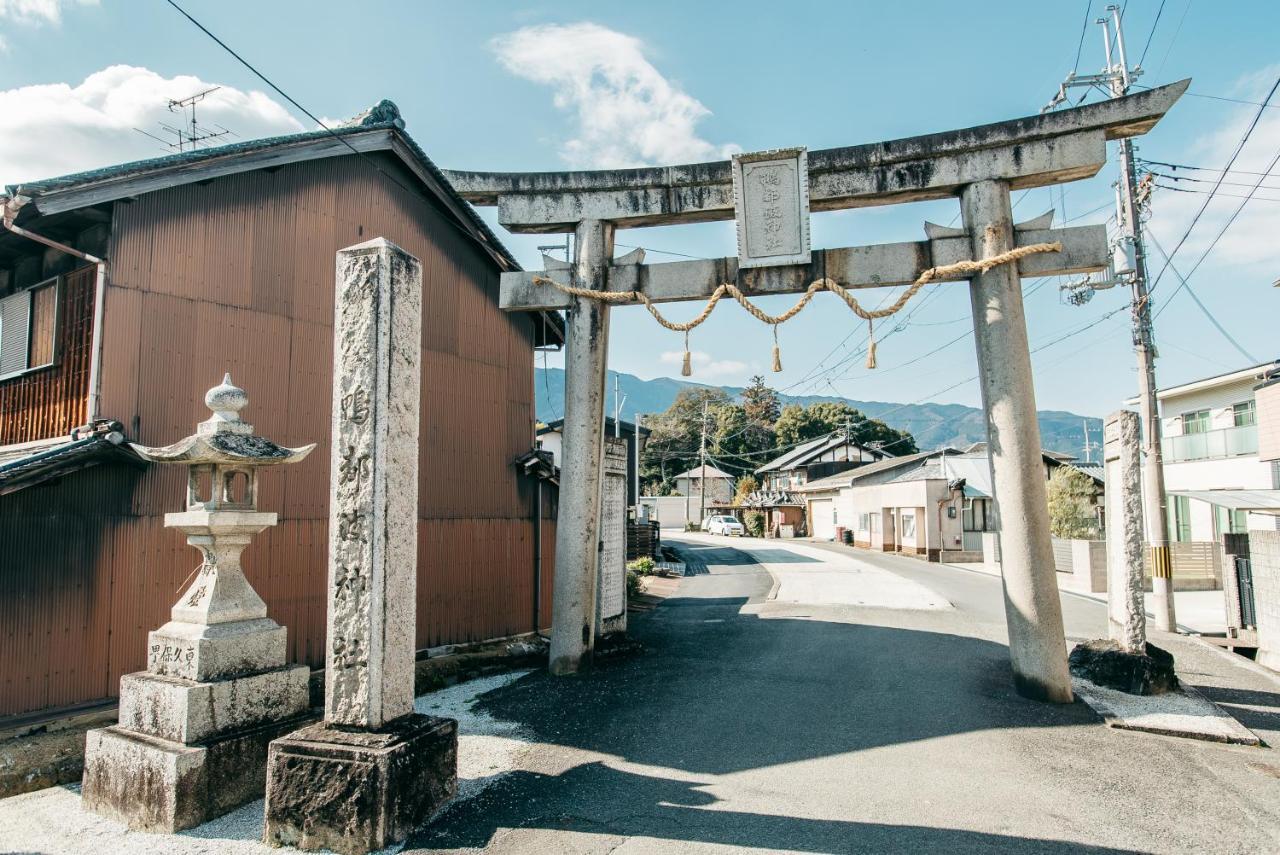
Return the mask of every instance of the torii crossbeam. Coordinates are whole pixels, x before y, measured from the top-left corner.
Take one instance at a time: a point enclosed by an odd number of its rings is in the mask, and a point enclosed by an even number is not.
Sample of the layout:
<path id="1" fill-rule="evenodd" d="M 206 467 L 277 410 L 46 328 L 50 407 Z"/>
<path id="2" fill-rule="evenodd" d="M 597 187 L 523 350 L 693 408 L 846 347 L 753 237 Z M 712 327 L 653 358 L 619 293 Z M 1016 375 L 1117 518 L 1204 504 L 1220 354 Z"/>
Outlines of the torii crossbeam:
<path id="1" fill-rule="evenodd" d="M 1019 246 L 1060 241 L 1062 251 L 1030 256 L 970 277 L 971 302 L 995 496 L 1001 522 L 999 535 L 1012 669 L 1016 687 L 1025 696 L 1057 702 L 1072 701 L 1060 602 L 1056 583 L 1020 277 L 1082 273 L 1104 269 L 1111 257 L 1104 226 L 1051 229 L 1046 218 L 1014 226 L 1009 192 L 1092 177 L 1106 163 L 1106 141 L 1147 133 L 1186 90 L 1189 79 L 1164 87 L 1059 112 L 926 136 L 807 153 L 807 204 L 816 211 L 948 198 L 960 199 L 964 229 L 926 226 L 927 241 L 812 251 L 808 264 L 746 268 L 735 258 L 643 265 L 641 255 L 613 260 L 614 229 L 731 219 L 735 217 L 734 164 L 727 162 L 621 170 L 531 173 L 445 172 L 462 196 L 477 205 L 497 205 L 500 223 L 517 233 L 574 232 L 575 261 L 549 275 L 593 291 L 638 292 L 653 303 L 707 298 L 721 283 L 732 283 L 748 296 L 799 292 L 823 277 L 849 289 L 912 283 L 924 270 L 966 259 L 989 259 Z M 508 311 L 567 309 L 566 382 L 560 517 L 557 533 L 551 662 L 552 673 L 573 673 L 590 661 L 593 643 L 609 304 L 534 283 L 535 273 L 503 273 L 500 304 Z"/>

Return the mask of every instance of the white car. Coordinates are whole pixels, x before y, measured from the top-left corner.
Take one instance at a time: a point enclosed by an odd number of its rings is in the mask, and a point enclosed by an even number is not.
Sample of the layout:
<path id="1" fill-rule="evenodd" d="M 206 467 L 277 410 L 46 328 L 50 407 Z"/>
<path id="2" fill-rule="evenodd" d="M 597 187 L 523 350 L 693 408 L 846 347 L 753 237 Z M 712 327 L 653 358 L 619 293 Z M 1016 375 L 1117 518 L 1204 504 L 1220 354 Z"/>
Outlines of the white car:
<path id="1" fill-rule="evenodd" d="M 734 517 L 730 516 L 714 516 L 709 518 L 706 529 L 710 534 L 745 536 L 745 529 L 742 523 Z"/>

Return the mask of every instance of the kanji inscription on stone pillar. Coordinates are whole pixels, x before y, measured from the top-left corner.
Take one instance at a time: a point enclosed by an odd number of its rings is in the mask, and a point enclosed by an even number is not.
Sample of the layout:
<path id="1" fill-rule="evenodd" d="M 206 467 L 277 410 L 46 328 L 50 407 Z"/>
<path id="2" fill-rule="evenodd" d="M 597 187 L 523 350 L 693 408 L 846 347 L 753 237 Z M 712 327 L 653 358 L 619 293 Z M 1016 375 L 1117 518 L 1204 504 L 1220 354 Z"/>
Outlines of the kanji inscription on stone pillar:
<path id="1" fill-rule="evenodd" d="M 421 263 L 400 248 L 381 238 L 338 252 L 332 430 L 328 629 L 325 711 L 327 723 L 372 728 L 413 711 L 417 521 L 417 493 L 421 328 Z"/>

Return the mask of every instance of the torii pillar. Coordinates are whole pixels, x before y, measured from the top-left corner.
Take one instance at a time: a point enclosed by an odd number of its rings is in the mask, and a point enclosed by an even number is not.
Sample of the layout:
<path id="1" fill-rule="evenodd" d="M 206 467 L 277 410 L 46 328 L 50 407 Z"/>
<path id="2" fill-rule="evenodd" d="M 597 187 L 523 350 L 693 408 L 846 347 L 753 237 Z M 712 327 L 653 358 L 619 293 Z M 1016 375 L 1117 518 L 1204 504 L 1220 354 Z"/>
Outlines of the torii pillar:
<path id="1" fill-rule="evenodd" d="M 1011 662 L 1016 689 L 1025 697 L 1069 704 L 1073 700 L 1050 532 L 1045 474 L 1019 271 L 1015 261 L 972 277 L 970 289 L 982 399 L 987 420 L 989 460 L 998 514 L 1002 577 Z M 991 258 L 1016 246 L 1008 183 L 989 179 L 965 186 L 961 196 L 963 218 L 975 259 Z"/>
<path id="2" fill-rule="evenodd" d="M 561 484 L 575 485 L 562 490 L 556 536 L 556 562 L 558 570 L 554 578 L 553 622 L 549 666 L 551 673 L 561 675 L 574 673 L 591 662 L 594 640 L 601 493 L 605 391 L 608 346 L 609 306 L 601 301 L 572 296 L 566 331 L 564 434 Z M 574 260 L 570 276 L 574 287 L 605 290 L 608 266 L 613 254 L 613 224 L 599 220 L 583 220 L 575 227 Z"/>

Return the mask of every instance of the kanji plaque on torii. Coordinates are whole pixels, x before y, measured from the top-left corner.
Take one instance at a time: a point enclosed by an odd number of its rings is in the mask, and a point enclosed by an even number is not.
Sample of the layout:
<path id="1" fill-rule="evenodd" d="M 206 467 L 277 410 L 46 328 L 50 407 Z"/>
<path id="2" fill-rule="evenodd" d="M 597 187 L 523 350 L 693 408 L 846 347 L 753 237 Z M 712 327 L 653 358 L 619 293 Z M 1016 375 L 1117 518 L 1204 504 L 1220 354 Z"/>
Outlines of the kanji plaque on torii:
<path id="1" fill-rule="evenodd" d="M 801 148 L 788 149 L 735 155 L 732 160 L 732 175 L 736 215 L 738 260 L 740 268 L 762 267 L 810 263 L 808 176 L 806 150 Z"/>
<path id="2" fill-rule="evenodd" d="M 1020 278 L 1101 271 L 1111 259 L 1105 226 L 1053 228 L 1045 218 L 1014 224 L 1009 193 L 1092 177 L 1106 162 L 1106 142 L 1148 133 L 1186 90 L 1189 79 L 1148 91 L 1057 112 L 936 134 L 805 153 L 798 160 L 812 211 L 824 211 L 948 198 L 959 200 L 962 229 L 925 228 L 927 240 L 808 251 L 807 238 L 779 237 L 777 246 L 757 249 L 750 226 L 755 205 L 748 197 L 742 217 L 742 166 L 766 159 L 615 170 L 543 173 L 445 172 L 460 194 L 477 205 L 497 205 L 499 222 L 515 233 L 575 233 L 575 260 L 568 270 L 502 273 L 500 305 L 510 311 L 567 309 L 564 459 L 557 540 L 551 659 L 553 673 L 573 673 L 588 662 L 592 654 L 600 496 L 605 364 L 611 306 L 641 303 L 658 317 L 655 303 L 733 297 L 761 320 L 774 326 L 797 313 L 769 317 L 749 299 L 770 294 L 833 292 L 866 322 L 891 314 L 925 284 L 968 280 L 995 495 L 1001 518 L 1000 545 L 1011 664 L 1015 686 L 1025 696 L 1057 702 L 1073 700 L 1055 573 Z M 613 234 L 619 228 L 702 222 L 739 218 L 740 256 L 650 265 L 613 260 Z M 858 306 L 852 290 L 905 284 L 912 285 L 887 312 Z M 771 263 L 769 252 L 804 251 L 808 257 Z M 687 332 L 691 325 L 662 321 L 671 329 Z M 779 211 L 758 222 L 784 218 Z"/>

